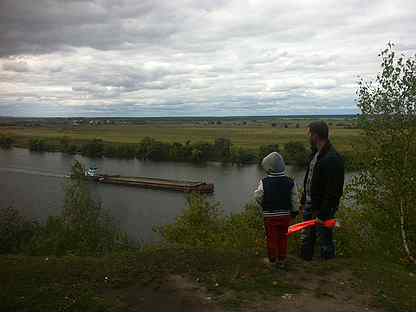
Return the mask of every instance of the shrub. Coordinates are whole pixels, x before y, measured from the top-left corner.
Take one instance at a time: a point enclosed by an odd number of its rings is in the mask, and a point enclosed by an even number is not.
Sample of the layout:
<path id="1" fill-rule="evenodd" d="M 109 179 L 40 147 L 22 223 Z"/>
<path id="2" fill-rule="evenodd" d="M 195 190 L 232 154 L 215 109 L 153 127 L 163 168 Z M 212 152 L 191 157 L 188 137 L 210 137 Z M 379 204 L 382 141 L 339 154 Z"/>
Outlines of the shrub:
<path id="1" fill-rule="evenodd" d="M 196 162 L 200 162 L 204 161 L 211 160 L 214 158 L 214 146 L 211 144 L 207 142 L 197 142 L 192 144 L 191 145 L 192 149 L 191 156 L 191 160 Z"/>
<path id="2" fill-rule="evenodd" d="M 88 157 L 98 158 L 103 156 L 104 154 L 104 145 L 102 140 L 100 139 L 94 139 L 88 143 L 84 144 L 81 149 L 81 154 Z"/>
<path id="3" fill-rule="evenodd" d="M 360 127 L 364 130 L 363 141 L 363 153 L 360 153 L 360 161 L 366 167 L 355 180 L 354 187 L 355 199 L 359 205 L 363 216 L 370 226 L 379 242 L 385 245 L 384 254 L 396 260 L 401 260 L 405 259 L 416 264 L 416 208 L 415 204 L 416 198 L 416 129 L 415 122 L 416 118 L 415 97 L 416 73 L 416 56 L 405 59 L 404 56 L 397 57 L 392 44 L 387 47 L 381 54 L 382 62 L 380 72 L 373 83 L 363 80 L 359 81 L 358 100 L 358 106 L 361 110 L 360 121 Z"/>
<path id="4" fill-rule="evenodd" d="M 6 149 L 10 149 L 12 146 L 14 142 L 14 139 L 10 136 L 2 134 L 1 136 L 0 134 L 0 148 Z"/>
<path id="5" fill-rule="evenodd" d="M 175 142 L 176 143 L 172 143 L 172 144 L 169 151 L 169 158 L 170 160 L 183 161 L 187 159 L 188 157 L 187 148 L 183 144 Z"/>
<path id="6" fill-rule="evenodd" d="M 253 151 L 249 150 L 239 147 L 233 147 L 231 151 L 231 157 L 230 155 L 231 162 L 237 164 L 252 163 L 256 161 L 257 159 L 257 155 Z"/>
<path id="7" fill-rule="evenodd" d="M 230 159 L 231 153 L 231 147 L 232 145 L 230 140 L 225 138 L 218 138 L 214 140 L 213 151 L 215 158 L 215 160 L 227 161 Z"/>
<path id="8" fill-rule="evenodd" d="M 353 206 L 346 206 L 341 204 L 336 218 L 340 223 L 340 227 L 335 229 L 336 251 L 338 256 L 353 257 L 357 255 L 368 254 L 372 252 L 376 252 L 380 246 L 376 246 L 374 241 L 371 238 L 368 223 L 363 220 L 361 210 Z"/>
<path id="9" fill-rule="evenodd" d="M 304 144 L 300 142 L 289 142 L 284 145 L 283 155 L 285 159 L 285 161 L 291 164 L 298 166 L 304 166 L 307 164 L 308 160 L 309 153 Z"/>
<path id="10" fill-rule="evenodd" d="M 137 150 L 137 157 L 140 159 L 147 160 L 145 159 L 158 161 L 165 160 L 169 160 L 169 152 L 170 144 L 161 142 L 149 137 L 144 137 L 141 141 Z"/>
<path id="11" fill-rule="evenodd" d="M 128 158 L 135 158 L 137 151 L 137 145 L 135 144 L 121 144 L 107 143 L 109 144 L 105 144 L 104 148 L 103 155 L 107 157 Z"/>
<path id="12" fill-rule="evenodd" d="M 0 208 L 0 254 L 8 254 L 19 253 L 23 251 L 29 243 L 35 234 L 37 228 L 37 224 L 33 222 L 30 222 L 23 217 L 18 211 L 12 207 L 8 207 L 6 208 Z"/>
<path id="13" fill-rule="evenodd" d="M 279 152 L 279 148 L 278 144 L 271 144 L 269 145 L 262 145 L 259 147 L 258 156 L 258 161 L 261 162 L 264 157 L 273 152 Z"/>
<path id="14" fill-rule="evenodd" d="M 167 242 L 190 247 L 215 247 L 218 243 L 218 236 L 223 225 L 219 203 L 211 203 L 205 196 L 194 194 L 190 194 L 187 198 L 187 209 L 185 209 L 184 213 L 176 219 L 175 223 L 166 225 L 162 227 L 158 228 L 158 230 L 162 236 Z"/>
<path id="15" fill-rule="evenodd" d="M 182 215 L 178 217 L 174 223 L 157 228 L 158 231 L 166 243 L 188 247 L 198 248 L 201 247 L 205 248 L 248 249 L 252 250 L 264 246 L 264 236 L 263 219 L 255 204 L 249 204 L 242 213 L 234 214 L 228 216 L 224 216 L 218 202 L 212 202 L 205 196 L 194 193 L 187 197 L 187 207 Z"/>
<path id="16" fill-rule="evenodd" d="M 67 182 L 65 186 L 65 202 L 62 216 L 53 217 L 49 217 L 45 226 L 41 227 L 32 241 L 31 246 L 31 252 L 34 254 L 46 254 L 63 255 L 67 254 L 86 255 L 100 255 L 105 254 L 120 248 L 125 248 L 129 246 L 127 236 L 119 231 L 114 221 L 108 212 L 102 209 L 101 204 L 95 201 L 92 197 L 89 191 L 87 182 L 84 178 L 84 168 L 77 160 L 72 167 L 71 178 Z"/>
<path id="17" fill-rule="evenodd" d="M 32 151 L 41 152 L 50 150 L 50 145 L 49 147 L 45 139 L 35 138 L 33 139 L 31 139 L 29 143 L 29 147 L 30 151 Z"/>

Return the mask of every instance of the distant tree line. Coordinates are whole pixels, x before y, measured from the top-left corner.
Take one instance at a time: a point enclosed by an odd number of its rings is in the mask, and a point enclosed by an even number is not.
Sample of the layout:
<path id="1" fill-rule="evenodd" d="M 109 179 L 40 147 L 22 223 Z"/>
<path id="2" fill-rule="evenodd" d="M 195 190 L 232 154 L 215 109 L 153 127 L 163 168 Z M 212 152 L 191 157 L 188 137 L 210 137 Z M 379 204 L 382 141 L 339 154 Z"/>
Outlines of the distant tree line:
<path id="1" fill-rule="evenodd" d="M 282 145 L 275 144 L 261 145 L 256 149 L 251 149 L 233 145 L 230 139 L 224 138 L 218 138 L 211 142 L 204 142 L 200 141 L 194 142 L 188 141 L 184 143 L 177 142 L 169 143 L 156 140 L 150 137 L 145 137 L 138 143 L 123 143 L 105 142 L 99 138 L 88 141 L 74 141 L 65 136 L 60 138 L 33 138 L 29 140 L 28 147 L 31 151 L 38 152 L 61 152 L 69 154 L 80 154 L 87 157 L 94 158 L 106 157 L 131 159 L 136 158 L 141 160 L 164 161 L 196 162 L 217 161 L 235 164 L 245 164 L 260 163 L 263 158 L 268 154 L 274 151 L 281 153 L 284 157 L 287 164 L 299 166 L 305 166 L 307 162 L 310 152 L 308 148 L 301 142 L 289 142 Z M 10 136 L 4 135 L 0 135 L 0 148 L 6 149 L 12 147 L 14 143 L 14 139 Z M 343 153 L 346 161 L 347 168 L 352 169 L 360 169 L 359 165 L 354 161 L 352 152 L 350 153 Z"/>
<path id="2" fill-rule="evenodd" d="M 2 134 L 0 134 L 0 147 L 4 149 L 8 149 L 11 148 L 14 142 L 13 138 L 10 136 Z"/>
<path id="3" fill-rule="evenodd" d="M 29 149 L 36 152 L 49 151 L 49 152 L 58 151 L 71 154 L 79 154 L 93 158 L 107 157 L 118 158 L 136 158 L 141 160 L 164 161 L 200 162 L 213 161 L 218 161 L 236 164 L 244 164 L 260 162 L 266 155 L 274 151 L 280 152 L 284 155 L 287 162 L 294 165 L 305 165 L 309 152 L 303 143 L 299 142 L 290 142 L 283 145 L 283 149 L 281 151 L 278 144 L 261 145 L 256 149 L 251 149 L 234 146 L 230 140 L 226 138 L 216 138 L 213 143 L 209 142 L 194 142 L 188 141 L 184 143 L 175 142 L 171 143 L 162 142 L 149 137 L 145 137 L 138 143 L 115 143 L 105 142 L 100 139 L 94 139 L 84 143 L 72 143 L 68 137 L 63 137 L 57 141 L 55 141 L 39 138 L 34 138 L 29 141 Z"/>

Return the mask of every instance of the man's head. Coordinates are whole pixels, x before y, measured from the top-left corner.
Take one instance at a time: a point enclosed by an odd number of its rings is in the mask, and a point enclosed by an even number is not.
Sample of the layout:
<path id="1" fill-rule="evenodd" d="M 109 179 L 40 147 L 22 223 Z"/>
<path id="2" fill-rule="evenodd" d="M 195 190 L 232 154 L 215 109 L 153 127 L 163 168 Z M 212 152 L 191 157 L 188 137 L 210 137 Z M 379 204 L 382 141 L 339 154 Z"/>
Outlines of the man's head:
<path id="1" fill-rule="evenodd" d="M 323 145 L 328 142 L 329 138 L 329 129 L 327 124 L 323 121 L 319 121 L 315 122 L 309 123 L 308 130 L 310 141 L 311 146 L 317 148 L 321 147 Z"/>

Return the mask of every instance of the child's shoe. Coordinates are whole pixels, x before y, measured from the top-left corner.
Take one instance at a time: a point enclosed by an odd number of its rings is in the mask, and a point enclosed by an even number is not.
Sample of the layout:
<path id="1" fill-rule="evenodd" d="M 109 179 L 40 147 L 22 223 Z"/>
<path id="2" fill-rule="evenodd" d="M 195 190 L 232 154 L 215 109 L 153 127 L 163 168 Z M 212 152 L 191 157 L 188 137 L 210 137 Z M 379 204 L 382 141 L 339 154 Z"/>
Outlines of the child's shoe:
<path id="1" fill-rule="evenodd" d="M 276 269 L 283 271 L 287 271 L 287 265 L 285 260 L 280 260 L 276 261 L 275 265 Z"/>

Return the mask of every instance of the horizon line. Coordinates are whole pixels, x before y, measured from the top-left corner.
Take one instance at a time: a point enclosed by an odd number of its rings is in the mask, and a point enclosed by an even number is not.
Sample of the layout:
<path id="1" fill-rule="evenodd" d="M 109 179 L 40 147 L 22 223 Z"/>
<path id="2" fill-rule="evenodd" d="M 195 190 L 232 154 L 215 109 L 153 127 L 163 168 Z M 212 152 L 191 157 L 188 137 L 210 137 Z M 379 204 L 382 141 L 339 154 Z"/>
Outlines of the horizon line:
<path id="1" fill-rule="evenodd" d="M 70 119 L 79 118 L 88 118 L 92 119 L 105 118 L 109 119 L 122 118 L 131 119 L 136 118 L 173 118 L 171 119 L 180 118 L 235 118 L 254 117 L 258 118 L 267 117 L 326 117 L 349 116 L 358 116 L 360 113 L 351 113 L 349 114 L 299 114 L 277 115 L 194 115 L 172 116 L 20 116 L 4 115 L 0 115 L 0 118 L 21 118 L 19 119 L 28 118 L 36 119 L 39 118 L 44 118 L 42 119 L 51 118 Z"/>

